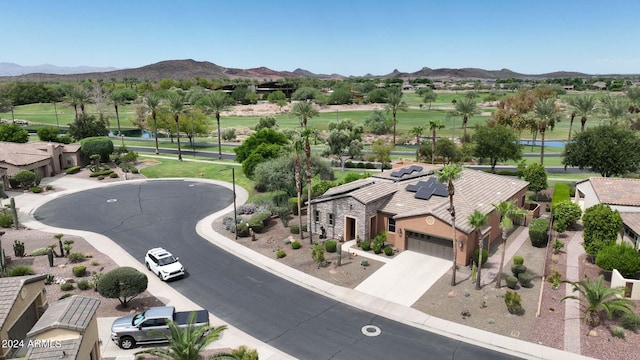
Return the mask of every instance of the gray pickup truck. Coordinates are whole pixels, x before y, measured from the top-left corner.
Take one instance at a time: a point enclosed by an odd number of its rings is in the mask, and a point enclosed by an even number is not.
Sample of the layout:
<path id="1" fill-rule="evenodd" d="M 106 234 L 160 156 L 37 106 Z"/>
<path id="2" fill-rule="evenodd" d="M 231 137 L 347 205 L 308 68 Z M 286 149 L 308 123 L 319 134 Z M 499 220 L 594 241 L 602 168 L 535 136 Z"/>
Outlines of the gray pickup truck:
<path id="1" fill-rule="evenodd" d="M 121 349 L 130 349 L 134 347 L 138 344 L 149 343 L 159 343 L 166 342 L 170 332 L 166 320 L 170 320 L 179 326 L 187 326 L 190 314 L 196 312 L 194 326 L 209 326 L 209 314 L 207 310 L 188 311 L 176 312 L 174 306 L 164 306 L 162 307 L 152 307 L 141 313 L 133 315 L 118 318 L 113 323 L 111 329 L 111 338 Z"/>

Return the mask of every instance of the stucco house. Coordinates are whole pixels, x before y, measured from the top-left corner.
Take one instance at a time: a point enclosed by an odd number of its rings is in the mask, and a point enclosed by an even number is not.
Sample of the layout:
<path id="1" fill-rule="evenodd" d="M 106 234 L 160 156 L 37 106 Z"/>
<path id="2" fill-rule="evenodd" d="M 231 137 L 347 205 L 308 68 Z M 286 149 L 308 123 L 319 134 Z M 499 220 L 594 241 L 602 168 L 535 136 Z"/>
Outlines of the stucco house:
<path id="1" fill-rule="evenodd" d="M 66 144 L 35 141 L 24 143 L 0 142 L 0 175 L 1 179 L 0 184 L 4 186 L 4 189 L 8 189 L 9 185 L 8 178 L 23 170 L 29 170 L 39 173 L 40 176 L 45 177 L 59 173 L 68 167 L 79 165 L 85 165 L 87 161 L 80 151 L 80 144 Z"/>
<path id="2" fill-rule="evenodd" d="M 101 300 L 76 295 L 52 303 L 44 314 L 27 334 L 25 341 L 34 346 L 27 346 L 26 358 L 35 360 L 54 359 L 95 360 L 100 359 L 99 339 L 96 312 Z"/>
<path id="3" fill-rule="evenodd" d="M 426 164 L 413 164 L 400 167 L 330 189 L 310 202 L 310 213 L 312 217 L 312 232 L 319 233 L 325 231 L 328 238 L 341 238 L 346 241 L 354 239 L 370 240 L 383 231 L 387 231 L 387 242 L 399 249 L 416 251 L 452 260 L 454 250 L 458 251 L 457 260 L 460 265 L 467 265 L 477 246 L 474 229 L 466 219 L 476 210 L 489 215 L 489 225 L 481 231 L 483 237 L 491 243 L 500 238 L 499 217 L 492 205 L 511 199 L 519 206 L 524 206 L 528 182 L 512 178 L 464 168 L 459 179 L 454 182 L 455 189 L 454 202 L 456 213 L 456 244 L 453 243 L 447 186 L 438 182 L 433 172 L 442 167 Z"/>
<path id="4" fill-rule="evenodd" d="M 608 205 L 614 210 L 618 210 L 623 220 L 623 227 L 622 236 L 623 240 L 633 244 L 635 248 L 639 248 L 640 232 L 640 179 L 598 177 L 581 181 L 576 184 L 575 202 L 581 205 L 583 211 L 588 208 L 600 203 Z"/>
<path id="5" fill-rule="evenodd" d="M 31 276 L 6 277 L 0 278 L 0 340 L 4 345 L 6 341 L 25 339 L 27 334 L 40 318 L 48 307 L 44 282 L 46 275 L 33 275 Z M 4 359 L 12 355 L 17 349 L 2 346 L 0 349 L 0 359 Z"/>

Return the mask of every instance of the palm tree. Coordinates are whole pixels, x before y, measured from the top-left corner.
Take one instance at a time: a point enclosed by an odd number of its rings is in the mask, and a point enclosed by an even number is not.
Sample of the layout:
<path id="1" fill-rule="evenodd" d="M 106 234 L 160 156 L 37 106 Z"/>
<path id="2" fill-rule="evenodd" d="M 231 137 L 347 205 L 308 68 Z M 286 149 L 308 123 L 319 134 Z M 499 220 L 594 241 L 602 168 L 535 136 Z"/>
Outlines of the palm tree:
<path id="1" fill-rule="evenodd" d="M 208 114 L 212 114 L 215 116 L 217 123 L 218 141 L 219 159 L 222 159 L 221 150 L 221 139 L 220 116 L 220 112 L 227 110 L 230 106 L 234 104 L 234 100 L 228 94 L 221 91 L 216 91 L 207 94 L 199 100 L 198 99 L 197 105 L 203 108 L 204 112 Z"/>
<path id="2" fill-rule="evenodd" d="M 291 149 L 294 153 L 294 174 L 296 187 L 297 199 L 298 216 L 300 232 L 300 240 L 303 240 L 304 236 L 302 220 L 302 181 L 300 167 L 300 154 L 304 147 L 304 139 L 302 136 L 302 131 L 304 131 L 300 129 L 291 133 Z"/>
<path id="3" fill-rule="evenodd" d="M 596 99 L 594 95 L 590 94 L 584 94 L 569 100 L 569 105 L 573 107 L 577 113 L 577 114 L 581 116 L 581 131 L 583 131 L 587 120 L 587 116 L 594 110 L 596 103 Z"/>
<path id="4" fill-rule="evenodd" d="M 153 121 L 154 134 L 155 142 L 155 154 L 159 154 L 158 136 L 157 121 L 157 111 L 159 107 L 161 101 L 161 97 L 159 93 L 155 92 L 152 92 L 147 94 L 145 102 L 147 107 L 151 113 Z"/>
<path id="5" fill-rule="evenodd" d="M 534 110 L 535 116 L 538 120 L 537 124 L 539 131 L 541 135 L 541 145 L 540 164 L 543 165 L 544 159 L 544 153 L 545 133 L 547 129 L 553 130 L 555 123 L 560 121 L 557 107 L 556 107 L 554 98 L 545 98 L 537 101 Z"/>
<path id="6" fill-rule="evenodd" d="M 432 163 L 433 165 L 435 161 L 436 143 L 436 130 L 443 129 L 444 129 L 445 126 L 438 120 L 429 120 L 429 128 L 432 132 Z"/>
<path id="7" fill-rule="evenodd" d="M 453 182 L 459 178 L 463 168 L 457 164 L 452 164 L 444 167 L 435 173 L 438 181 L 442 183 L 447 183 L 447 187 L 449 196 L 449 204 L 450 202 L 449 211 L 451 216 L 452 228 L 453 256 L 453 265 L 452 269 L 453 273 L 452 276 L 451 287 L 456 285 L 457 248 L 455 222 L 455 209 L 453 201 L 455 190 Z"/>
<path id="8" fill-rule="evenodd" d="M 143 354 L 148 354 L 165 359 L 174 360 L 198 360 L 200 352 L 208 345 L 218 340 L 228 326 L 224 325 L 218 327 L 208 326 L 195 326 L 195 312 L 191 312 L 186 327 L 181 327 L 172 321 L 166 321 L 169 328 L 170 335 L 165 335 L 168 342 L 168 347 L 153 348 L 142 351 L 136 352 L 136 355 Z M 221 353 L 208 359 L 236 359 L 231 354 Z"/>
<path id="9" fill-rule="evenodd" d="M 180 114 L 184 111 L 184 95 L 176 92 L 171 92 L 167 94 L 168 104 L 170 111 L 173 115 L 176 125 L 176 135 L 178 147 L 178 160 L 182 161 L 181 149 L 179 127 L 179 118 Z"/>
<path id="10" fill-rule="evenodd" d="M 114 90 L 108 95 L 108 99 L 110 103 L 114 106 L 116 114 L 117 123 L 118 129 L 118 136 L 121 136 L 121 129 L 119 117 L 119 107 L 125 105 L 126 103 L 126 99 L 123 92 L 118 90 Z"/>
<path id="11" fill-rule="evenodd" d="M 487 225 L 488 221 L 488 215 L 483 213 L 476 209 L 468 218 L 469 224 L 473 226 L 475 230 L 479 253 L 477 261 L 477 268 L 476 289 L 479 290 L 481 289 L 481 271 L 482 263 L 483 243 L 483 239 L 481 235 L 481 229 Z"/>
<path id="12" fill-rule="evenodd" d="M 479 113 L 479 109 L 477 104 L 473 98 L 469 98 L 465 97 L 454 104 L 455 108 L 455 112 L 456 112 L 458 116 L 462 116 L 463 132 L 463 137 L 462 141 L 465 142 L 466 140 L 466 136 L 467 124 L 469 117 L 470 117 Z"/>
<path id="13" fill-rule="evenodd" d="M 612 288 L 603 284 L 604 276 L 600 275 L 598 279 L 594 281 L 585 276 L 585 280 L 573 282 L 569 281 L 562 281 L 573 286 L 573 292 L 579 291 L 580 297 L 574 295 L 566 296 L 560 300 L 572 299 L 580 301 L 584 312 L 584 319 L 587 324 L 592 327 L 597 327 L 600 323 L 600 313 L 603 309 L 610 319 L 615 311 L 620 311 L 634 316 L 635 314 L 631 307 L 636 305 L 633 301 L 624 297 L 625 287 Z"/>
<path id="14" fill-rule="evenodd" d="M 514 226 L 514 221 L 518 221 L 528 215 L 528 212 L 524 209 L 517 207 L 515 201 L 503 201 L 498 204 L 492 204 L 500 217 L 500 222 L 499 226 L 502 231 L 502 250 L 501 259 L 496 280 L 496 288 L 501 288 L 502 270 L 504 265 L 506 246 L 507 234 Z"/>
<path id="15" fill-rule="evenodd" d="M 311 103 L 305 102 L 299 102 L 294 105 L 290 113 L 299 118 L 301 126 L 303 130 L 301 134 L 304 139 L 304 145 L 306 161 L 306 179 L 308 194 L 308 200 L 309 204 L 311 200 L 311 160 L 310 137 L 312 137 L 312 133 L 307 128 L 308 119 L 318 115 L 319 113 L 313 106 Z M 311 214 L 307 213 L 308 221 L 308 228 L 310 240 L 310 244 L 312 244 Z"/>
<path id="16" fill-rule="evenodd" d="M 397 111 L 407 111 L 408 106 L 402 99 L 403 95 L 400 89 L 395 89 L 391 91 L 390 90 L 387 98 L 387 102 L 386 109 L 392 113 L 393 119 L 393 145 L 397 144 L 396 143 L 396 128 L 397 122 L 396 117 Z"/>
<path id="17" fill-rule="evenodd" d="M 89 103 L 91 99 L 89 95 L 82 87 L 78 86 L 74 86 L 69 89 L 65 97 L 65 101 L 74 108 L 75 115 L 75 119 L 79 118 L 78 117 L 78 108 L 80 108 L 82 114 L 85 115 L 85 105 Z"/>
<path id="18" fill-rule="evenodd" d="M 618 96 L 613 96 L 609 95 L 600 99 L 603 106 L 603 109 L 606 115 L 608 115 L 611 125 L 617 125 L 619 120 L 626 120 L 627 116 L 629 103 L 628 104 L 627 100 Z"/>
<path id="19" fill-rule="evenodd" d="M 568 141 L 569 143 L 571 139 L 571 135 L 573 123 L 576 115 L 575 111 L 572 111 L 570 115 L 570 125 L 568 137 Z"/>
<path id="20" fill-rule="evenodd" d="M 417 149 L 416 152 L 416 161 L 420 162 L 420 138 L 423 133 L 425 129 L 423 126 L 414 126 L 411 130 L 410 128 L 409 134 L 415 136 L 416 138 Z"/>

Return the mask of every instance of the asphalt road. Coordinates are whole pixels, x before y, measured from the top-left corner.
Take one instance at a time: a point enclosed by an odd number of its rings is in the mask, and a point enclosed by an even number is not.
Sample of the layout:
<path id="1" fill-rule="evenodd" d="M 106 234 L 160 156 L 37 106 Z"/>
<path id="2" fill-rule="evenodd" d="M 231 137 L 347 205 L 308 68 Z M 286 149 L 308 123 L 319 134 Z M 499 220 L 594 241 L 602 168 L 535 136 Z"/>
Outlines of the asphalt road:
<path id="1" fill-rule="evenodd" d="M 109 237 L 142 263 L 147 248 L 162 246 L 179 256 L 187 271 L 185 278 L 167 283 L 200 306 L 212 312 L 229 324 L 272 346 L 300 359 L 510 359 L 513 357 L 411 327 L 344 304 L 312 292 L 254 266 L 215 246 L 196 234 L 195 225 L 203 217 L 226 207 L 232 202 L 233 193 L 229 190 L 215 185 L 190 181 L 165 180 L 140 183 L 125 183 L 78 192 L 55 199 L 37 209 L 34 217 L 41 222 L 52 226 L 92 231 Z M 382 330 L 378 337 L 363 336 L 361 329 L 364 325 L 376 325 Z"/>

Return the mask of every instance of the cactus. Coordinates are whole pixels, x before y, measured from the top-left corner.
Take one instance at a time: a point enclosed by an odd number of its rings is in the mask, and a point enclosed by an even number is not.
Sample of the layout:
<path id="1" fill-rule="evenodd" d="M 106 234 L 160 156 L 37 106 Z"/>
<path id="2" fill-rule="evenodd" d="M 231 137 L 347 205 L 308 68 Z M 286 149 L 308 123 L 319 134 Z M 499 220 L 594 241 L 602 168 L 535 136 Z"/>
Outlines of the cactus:
<path id="1" fill-rule="evenodd" d="M 15 240 L 13 245 L 14 255 L 17 257 L 24 257 L 25 255 L 25 249 L 24 242 L 18 241 L 20 240 Z"/>
<path id="2" fill-rule="evenodd" d="M 50 268 L 54 266 L 54 253 L 52 248 L 50 246 L 47 250 L 47 255 Z"/>
<path id="3" fill-rule="evenodd" d="M 6 270 L 6 260 L 4 250 L 2 247 L 2 244 L 0 239 L 0 272 L 4 273 Z"/>
<path id="4" fill-rule="evenodd" d="M 19 229 L 19 225 L 18 218 L 17 209 L 15 205 L 15 199 L 12 197 L 10 200 L 11 209 L 12 209 L 13 218 L 13 222 L 16 229 Z"/>

